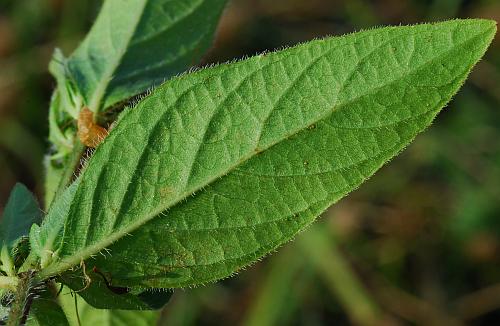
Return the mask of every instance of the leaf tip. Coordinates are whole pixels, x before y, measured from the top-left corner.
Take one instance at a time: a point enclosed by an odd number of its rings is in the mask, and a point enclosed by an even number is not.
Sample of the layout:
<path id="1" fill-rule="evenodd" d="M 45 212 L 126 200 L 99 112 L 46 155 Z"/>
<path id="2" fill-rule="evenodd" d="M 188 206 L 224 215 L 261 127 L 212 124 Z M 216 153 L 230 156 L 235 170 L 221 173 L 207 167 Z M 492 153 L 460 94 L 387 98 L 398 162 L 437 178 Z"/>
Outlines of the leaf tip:
<path id="1" fill-rule="evenodd" d="M 31 193 L 27 187 L 22 183 L 18 182 L 16 182 L 12 190 L 13 191 L 19 191 L 26 192 L 31 194 Z"/>
<path id="2" fill-rule="evenodd" d="M 481 59 L 484 55 L 488 48 L 491 44 L 494 38 L 497 31 L 497 23 L 495 20 L 479 18 L 474 19 L 462 19 L 458 20 L 460 25 L 460 30 L 462 30 L 469 35 L 469 38 L 475 40 L 471 45 L 470 50 L 474 53 L 474 57 L 476 57 L 475 63 Z"/>
<path id="3" fill-rule="evenodd" d="M 479 18 L 477 19 L 473 19 L 471 20 L 473 24 L 474 24 L 492 39 L 496 33 L 497 31 L 497 21 L 490 19 L 485 19 Z"/>
<path id="4" fill-rule="evenodd" d="M 489 31 L 492 36 L 493 36 L 496 34 L 497 30 L 497 21 L 492 19 L 481 19 L 479 20 L 483 22 L 485 29 L 485 30 Z"/>

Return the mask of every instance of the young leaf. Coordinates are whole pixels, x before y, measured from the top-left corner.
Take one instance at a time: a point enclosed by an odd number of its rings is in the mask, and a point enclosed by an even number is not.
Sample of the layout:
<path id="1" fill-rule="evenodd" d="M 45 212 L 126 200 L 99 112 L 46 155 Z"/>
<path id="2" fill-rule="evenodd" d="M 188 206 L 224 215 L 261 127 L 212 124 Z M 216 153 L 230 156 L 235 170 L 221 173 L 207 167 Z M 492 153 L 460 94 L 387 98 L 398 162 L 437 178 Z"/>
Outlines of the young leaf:
<path id="1" fill-rule="evenodd" d="M 138 94 L 197 63 L 210 45 L 218 19 L 227 0 L 140 0 L 134 1 L 108 0 L 105 1 L 98 17 L 89 34 L 80 46 L 68 60 L 68 67 L 76 85 L 82 94 L 88 106 L 94 111 L 98 110 Z"/>
<path id="2" fill-rule="evenodd" d="M 50 209 L 43 222 L 42 227 L 40 227 L 36 224 L 33 224 L 30 231 L 30 241 L 31 249 L 40 259 L 40 264 L 42 268 L 48 265 L 55 258 L 57 261 L 57 250 L 53 250 L 60 243 L 62 234 L 62 229 L 69 213 L 70 206 L 79 184 L 80 179 L 78 179 L 66 189 L 64 191 L 58 199 Z"/>
<path id="3" fill-rule="evenodd" d="M 54 91 L 49 112 L 49 125 L 50 129 L 49 138 L 55 145 L 59 145 L 71 149 L 71 139 L 67 139 L 66 135 L 61 134 L 61 130 L 59 130 L 59 126 L 64 121 L 59 121 L 66 114 L 70 115 L 71 118 L 76 119 L 78 118 L 78 111 L 82 104 L 82 100 L 77 94 L 70 80 L 71 77 L 69 72 L 68 63 L 68 59 L 64 57 L 63 53 L 60 49 L 56 48 L 53 54 L 52 59 L 49 64 L 49 70 L 57 82 L 58 86 Z"/>
<path id="4" fill-rule="evenodd" d="M 88 163 L 67 215 L 62 239 L 51 249 L 59 253 L 58 258 L 38 274 L 40 278 L 60 273 L 95 255 L 89 262 L 108 274 L 116 286 L 159 287 L 178 287 L 200 284 L 229 276 L 293 238 L 329 206 L 356 188 L 425 129 L 461 86 L 475 63 L 483 56 L 496 31 L 495 22 L 486 20 L 456 20 L 434 24 L 375 29 L 345 36 L 318 40 L 282 51 L 254 57 L 237 63 L 222 65 L 170 80 L 132 109 L 128 110 Z M 110 255 L 96 255 L 105 249 Z"/>
<path id="5" fill-rule="evenodd" d="M 17 183 L 12 190 L 2 216 L 0 223 L 0 247 L 6 246 L 11 250 L 21 238 L 28 235 L 30 230 L 31 225 L 40 221 L 42 214 L 37 201 L 33 195 L 24 185 Z"/>

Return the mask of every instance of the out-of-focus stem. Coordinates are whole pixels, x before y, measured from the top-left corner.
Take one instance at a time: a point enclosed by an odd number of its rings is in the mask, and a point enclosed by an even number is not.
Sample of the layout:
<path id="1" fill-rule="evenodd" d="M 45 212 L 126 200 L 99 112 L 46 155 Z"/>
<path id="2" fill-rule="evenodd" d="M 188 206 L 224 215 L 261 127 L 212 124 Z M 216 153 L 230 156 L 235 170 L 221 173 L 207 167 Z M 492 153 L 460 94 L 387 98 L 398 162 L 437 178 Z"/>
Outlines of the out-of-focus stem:
<path id="1" fill-rule="evenodd" d="M 283 248 L 281 252 L 275 257 L 273 257 L 266 274 L 266 278 L 260 284 L 259 289 L 251 307 L 249 309 L 242 325 L 247 326 L 264 326 L 282 324 L 286 324 L 285 316 L 291 312 L 296 305 L 297 297 L 295 282 L 303 276 L 305 272 L 305 266 L 302 255 L 296 253 L 293 249 L 297 249 L 295 245 L 293 248 Z"/>
<path id="2" fill-rule="evenodd" d="M 303 234 L 299 242 L 306 255 L 314 265 L 316 269 L 324 279 L 327 285 L 335 295 L 354 324 L 361 325 L 377 325 L 382 324 L 382 314 L 375 302 L 358 279 L 338 249 L 331 236 L 323 226 L 319 225 L 315 225 Z"/>

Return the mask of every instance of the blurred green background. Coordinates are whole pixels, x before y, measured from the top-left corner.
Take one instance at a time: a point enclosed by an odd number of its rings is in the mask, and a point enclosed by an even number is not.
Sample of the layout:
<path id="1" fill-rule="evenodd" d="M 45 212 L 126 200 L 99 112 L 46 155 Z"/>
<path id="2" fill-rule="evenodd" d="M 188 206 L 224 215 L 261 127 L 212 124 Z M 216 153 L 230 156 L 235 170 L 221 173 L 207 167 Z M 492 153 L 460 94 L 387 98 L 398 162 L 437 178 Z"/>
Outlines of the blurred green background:
<path id="1" fill-rule="evenodd" d="M 196 289 L 178 290 L 162 314 L 160 325 L 230 324 L 247 325 L 398 325 L 415 324 L 438 325 L 500 325 L 500 38 L 497 37 L 485 58 L 475 69 L 467 83 L 430 129 L 418 138 L 410 147 L 359 189 L 333 207 L 311 228 L 273 255 L 239 273 L 237 277 Z M 49 0 L 0 0 L 0 207 L 5 204 L 9 191 L 16 181 L 26 184 L 41 199 L 43 195 L 42 158 L 48 147 L 47 113 L 50 95 L 55 84 L 46 70 L 54 46 L 60 46 L 67 55 L 71 53 L 91 25 L 101 1 Z M 500 21 L 500 0 L 378 0 L 232 0 L 221 21 L 215 44 L 202 63 L 220 62 L 328 35 L 337 35 L 375 26 L 413 23 L 461 17 L 485 17 Z"/>

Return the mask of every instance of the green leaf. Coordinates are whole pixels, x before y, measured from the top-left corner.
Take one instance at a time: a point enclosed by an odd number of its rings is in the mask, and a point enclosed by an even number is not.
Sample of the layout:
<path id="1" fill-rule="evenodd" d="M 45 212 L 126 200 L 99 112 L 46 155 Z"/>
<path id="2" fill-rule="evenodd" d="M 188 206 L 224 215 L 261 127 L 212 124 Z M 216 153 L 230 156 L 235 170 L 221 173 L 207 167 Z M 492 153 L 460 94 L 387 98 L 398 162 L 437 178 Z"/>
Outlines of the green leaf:
<path id="1" fill-rule="evenodd" d="M 64 290 L 59 297 L 64 310 L 68 317 L 71 326 L 121 326 L 125 325 L 150 326 L 156 325 L 159 317 L 160 313 L 156 311 L 139 311 L 111 310 L 97 309 L 92 307 L 80 298 L 76 297 L 79 318 L 81 323 L 78 322 L 75 309 L 75 296 L 67 290 Z"/>
<path id="2" fill-rule="evenodd" d="M 66 139 L 66 136 L 61 134 L 59 127 L 65 119 L 65 114 L 68 114 L 71 118 L 76 119 L 78 118 L 78 112 L 82 105 L 82 100 L 77 94 L 71 82 L 71 76 L 68 65 L 68 59 L 64 57 L 63 53 L 60 49 L 56 48 L 49 64 L 49 70 L 56 80 L 57 82 L 58 88 L 54 90 L 49 111 L 49 125 L 50 129 L 49 138 L 54 144 L 69 147 L 71 150 L 71 139 Z"/>
<path id="3" fill-rule="evenodd" d="M 71 206 L 72 201 L 78 187 L 80 180 L 79 178 L 61 194 L 50 208 L 48 213 L 43 222 L 42 226 L 40 227 L 36 224 L 32 225 L 30 233 L 30 243 L 32 251 L 40 258 L 40 264 L 42 268 L 51 263 L 53 259 L 57 259 L 58 255 L 58 251 L 53 249 L 60 243 L 62 236 L 62 231 Z"/>
<path id="4" fill-rule="evenodd" d="M 100 310 L 87 306 L 81 315 L 82 326 L 93 326 L 97 325 L 108 326 L 121 326 L 125 325 L 144 326 L 155 326 L 159 317 L 159 312 L 153 311 L 137 311 L 115 310 Z"/>
<path id="5" fill-rule="evenodd" d="M 83 173 L 66 220 L 62 239 L 51 249 L 58 252 L 58 258 L 38 274 L 40 278 L 58 274 L 86 260 L 110 276 L 115 286 L 148 287 L 179 287 L 201 284 L 226 277 L 257 260 L 291 239 L 327 208 L 358 186 L 412 141 L 417 134 L 430 125 L 437 114 L 460 88 L 473 66 L 484 54 L 496 31 L 495 22 L 486 20 L 455 20 L 434 24 L 375 29 L 345 36 L 313 41 L 296 47 L 200 71 L 170 80 L 132 109 L 126 111 L 108 137 L 95 152 Z"/>
<path id="6" fill-rule="evenodd" d="M 198 63 L 210 44 L 220 15 L 227 0 L 106 0 L 96 21 L 89 34 L 80 46 L 68 60 L 68 66 L 75 83 L 91 110 L 96 111 L 102 107 L 106 107 L 140 93 L 172 76 L 184 71 L 189 67 Z"/>
<path id="7" fill-rule="evenodd" d="M 0 223 L 0 246 L 5 245 L 11 250 L 19 240 L 24 236 L 28 236 L 31 225 L 40 221 L 42 214 L 37 201 L 33 195 L 24 185 L 17 183 L 12 190 L 2 216 Z"/>
<path id="8" fill-rule="evenodd" d="M 55 325 L 60 326 L 64 326 L 69 325 L 69 323 L 64 312 L 57 302 L 49 299 L 42 298 L 34 300 L 34 301 L 31 307 L 30 314 L 27 325 L 32 326 L 51 326 Z"/>
<path id="9" fill-rule="evenodd" d="M 155 326 L 159 317 L 159 312 L 153 311 L 137 311 L 115 310 L 100 310 L 87 306 L 80 317 L 82 322 L 80 326 L 93 326 L 97 325 L 104 326 L 121 326 L 125 325 L 144 326 Z"/>

